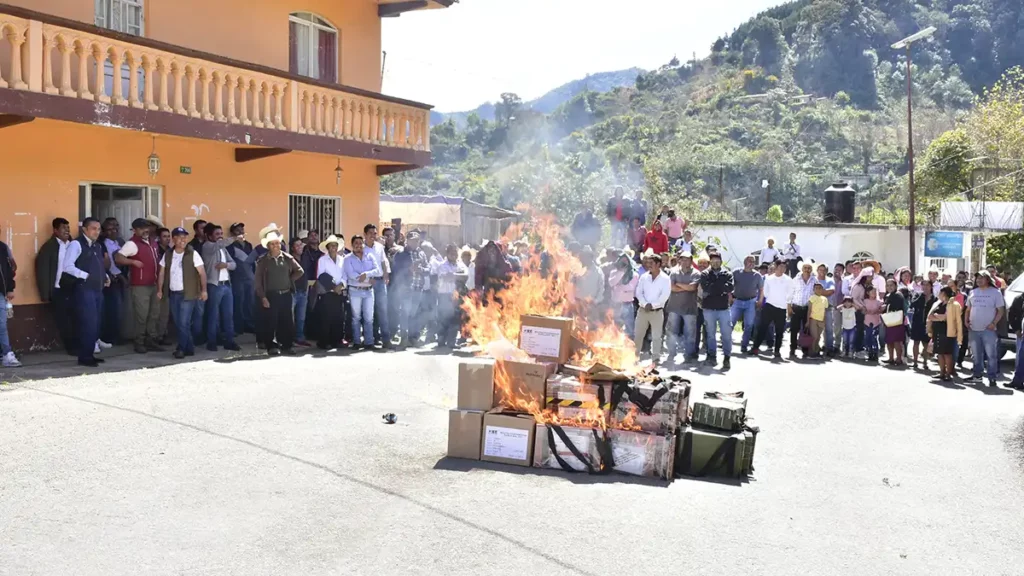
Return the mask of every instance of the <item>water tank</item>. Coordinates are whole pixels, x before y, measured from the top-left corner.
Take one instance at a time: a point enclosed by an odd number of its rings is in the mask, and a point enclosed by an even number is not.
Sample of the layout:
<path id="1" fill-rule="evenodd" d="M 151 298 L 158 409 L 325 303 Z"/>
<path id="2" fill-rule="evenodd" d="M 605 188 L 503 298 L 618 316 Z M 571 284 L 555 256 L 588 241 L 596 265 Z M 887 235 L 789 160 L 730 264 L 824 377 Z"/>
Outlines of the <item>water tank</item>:
<path id="1" fill-rule="evenodd" d="M 855 208 L 856 204 L 856 191 L 848 182 L 837 182 L 825 190 L 825 197 L 824 220 L 827 222 L 850 223 L 854 221 Z"/>

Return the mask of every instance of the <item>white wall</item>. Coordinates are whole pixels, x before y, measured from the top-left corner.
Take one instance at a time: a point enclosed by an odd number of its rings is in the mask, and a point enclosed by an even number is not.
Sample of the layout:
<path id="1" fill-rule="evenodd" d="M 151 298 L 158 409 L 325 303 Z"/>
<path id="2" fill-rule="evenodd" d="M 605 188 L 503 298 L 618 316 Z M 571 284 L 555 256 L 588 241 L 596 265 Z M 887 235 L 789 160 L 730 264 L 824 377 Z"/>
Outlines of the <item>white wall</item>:
<path id="1" fill-rule="evenodd" d="M 849 261 L 857 252 L 869 252 L 889 271 L 909 264 L 909 232 L 905 230 L 892 230 L 884 228 L 810 227 L 791 227 L 784 224 L 759 226 L 750 225 L 708 224 L 693 222 L 690 227 L 698 240 L 706 241 L 711 237 L 719 237 L 725 264 L 732 268 L 742 267 L 742 261 L 745 256 L 765 246 L 767 236 L 775 237 L 777 248 L 788 242 L 789 232 L 795 232 L 804 258 L 825 263 L 831 268 L 835 263 Z M 923 258 L 924 234 L 919 232 L 916 247 L 918 254 L 917 271 L 926 270 L 927 259 Z"/>

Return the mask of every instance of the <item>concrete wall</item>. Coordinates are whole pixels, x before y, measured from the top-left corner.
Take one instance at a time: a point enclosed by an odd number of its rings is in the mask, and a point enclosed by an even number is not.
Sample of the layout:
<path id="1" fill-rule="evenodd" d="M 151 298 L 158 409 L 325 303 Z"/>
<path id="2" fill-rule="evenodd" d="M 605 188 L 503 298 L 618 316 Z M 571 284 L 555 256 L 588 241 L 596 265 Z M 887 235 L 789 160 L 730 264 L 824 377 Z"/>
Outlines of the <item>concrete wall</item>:
<path id="1" fill-rule="evenodd" d="M 377 13 L 377 2 L 363 0 L 144 0 L 145 17 L 144 34 L 148 38 L 245 61 L 287 70 L 289 61 L 289 14 L 295 12 L 313 12 L 339 29 L 339 83 L 372 91 L 380 91 L 381 45 L 381 23 Z M 91 24 L 95 23 L 94 0 L 5 0 L 9 4 Z"/>
<path id="2" fill-rule="evenodd" d="M 340 225 L 346 236 L 379 218 L 379 182 L 373 162 L 343 157 L 341 163 L 344 173 L 341 185 L 336 184 L 337 157 L 296 152 L 241 164 L 234 161 L 234 147 L 225 143 L 163 136 L 157 136 L 157 151 L 163 166 L 156 178 L 149 177 L 147 162 L 153 144 L 151 134 L 105 127 L 40 120 L 2 130 L 6 143 L 0 156 L 0 195 L 4 207 L 0 214 L 0 236 L 9 243 L 19 266 L 17 277 L 17 305 L 38 302 L 34 270 L 35 251 L 51 236 L 50 220 L 59 216 L 71 220 L 73 235 L 77 235 L 76 223 L 79 218 L 79 183 L 90 182 L 163 187 L 163 222 L 169 227 L 181 225 L 190 230 L 195 217 L 227 226 L 234 221 L 246 222 L 250 238 L 271 221 L 285 227 L 288 222 L 288 193 L 342 197 Z M 192 174 L 180 174 L 180 166 L 191 166 Z M 122 232 L 127 232 L 128 223 L 122 223 Z"/>
<path id="3" fill-rule="evenodd" d="M 771 226 L 755 226 L 744 224 L 705 224 L 694 222 L 689 226 L 698 240 L 707 241 L 714 236 L 720 239 L 725 265 L 732 267 L 741 267 L 744 256 L 765 246 L 767 237 L 775 237 L 777 249 L 788 242 L 789 232 L 795 232 L 804 258 L 833 265 L 851 259 L 857 252 L 868 252 L 881 262 L 886 270 L 892 270 L 909 264 L 909 233 L 905 230 L 891 230 L 883 228 L 794 227 L 783 224 Z M 925 266 L 923 256 L 923 233 L 918 233 L 917 250 L 921 254 L 916 267 L 921 271 Z"/>

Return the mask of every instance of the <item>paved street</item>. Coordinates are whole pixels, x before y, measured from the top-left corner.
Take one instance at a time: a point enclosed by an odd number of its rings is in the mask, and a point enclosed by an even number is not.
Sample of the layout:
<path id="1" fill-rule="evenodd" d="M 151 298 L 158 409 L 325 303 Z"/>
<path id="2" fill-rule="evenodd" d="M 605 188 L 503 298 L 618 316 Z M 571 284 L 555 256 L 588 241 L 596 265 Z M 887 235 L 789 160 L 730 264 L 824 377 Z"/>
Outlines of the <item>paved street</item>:
<path id="1" fill-rule="evenodd" d="M 241 575 L 544 574 L 587 575 L 679 574 L 1020 575 L 1024 567 L 1024 395 L 1001 389 L 938 385 L 917 374 L 843 363 L 774 365 L 766 360 L 737 358 L 729 375 L 693 373 L 697 388 L 747 389 L 751 412 L 761 426 L 754 478 L 745 483 L 683 479 L 666 484 L 621 476 L 591 477 L 445 459 L 448 409 L 454 405 L 458 358 L 421 351 L 263 359 L 202 357 L 196 362 L 129 370 L 139 359 L 134 354 L 107 362 L 108 373 L 85 376 L 67 360 L 3 373 L 0 389 L 0 575 Z M 395 426 L 380 422 L 385 411 L 399 415 Z M 18 381 L 56 371 L 68 377 Z M 151 353 L 145 359 L 156 366 L 167 362 Z"/>

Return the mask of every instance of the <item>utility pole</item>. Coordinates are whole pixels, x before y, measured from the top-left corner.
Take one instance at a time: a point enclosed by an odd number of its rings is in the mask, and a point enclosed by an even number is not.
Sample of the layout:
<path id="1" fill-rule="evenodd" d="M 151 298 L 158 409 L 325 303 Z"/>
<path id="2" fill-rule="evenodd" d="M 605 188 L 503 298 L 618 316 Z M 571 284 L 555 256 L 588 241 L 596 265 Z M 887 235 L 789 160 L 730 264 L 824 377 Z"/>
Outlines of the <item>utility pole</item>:
<path id="1" fill-rule="evenodd" d="M 718 183 L 719 191 L 720 201 L 723 207 L 726 208 L 725 202 L 724 181 L 724 165 L 719 165 L 719 179 Z"/>
<path id="2" fill-rule="evenodd" d="M 933 35 L 936 30 L 936 27 L 929 27 L 892 45 L 894 50 L 906 49 L 907 61 L 906 69 L 907 83 L 908 160 L 909 168 L 908 192 L 909 200 L 909 265 L 912 274 L 916 273 L 916 232 L 914 160 L 912 112 L 912 70 L 911 47 L 914 42 L 925 39 Z"/>

